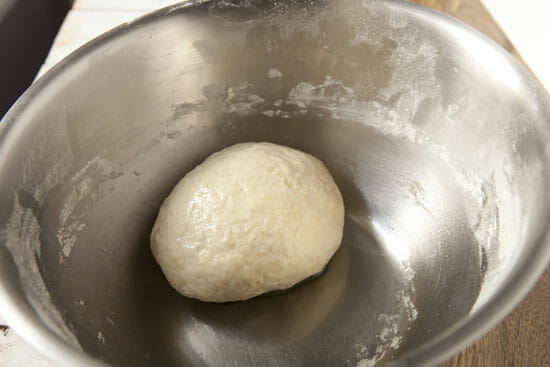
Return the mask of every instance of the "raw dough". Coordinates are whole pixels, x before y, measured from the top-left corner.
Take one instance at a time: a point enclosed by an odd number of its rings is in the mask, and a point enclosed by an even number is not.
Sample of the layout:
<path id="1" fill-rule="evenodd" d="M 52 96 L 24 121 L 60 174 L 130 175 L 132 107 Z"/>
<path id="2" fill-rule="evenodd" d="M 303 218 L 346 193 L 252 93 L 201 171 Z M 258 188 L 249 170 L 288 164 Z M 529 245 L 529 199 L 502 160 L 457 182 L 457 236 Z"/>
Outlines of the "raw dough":
<path id="1" fill-rule="evenodd" d="M 177 185 L 162 205 L 151 235 L 151 246 L 153 254 L 171 285 L 184 295 L 206 301 L 220 302 L 244 300 L 269 291 L 285 289 L 322 270 L 340 245 L 344 223 L 344 207 L 342 197 L 332 177 L 321 161 L 308 154 L 286 147 L 269 143 L 244 143 L 231 146 L 212 155 L 186 175 Z"/>

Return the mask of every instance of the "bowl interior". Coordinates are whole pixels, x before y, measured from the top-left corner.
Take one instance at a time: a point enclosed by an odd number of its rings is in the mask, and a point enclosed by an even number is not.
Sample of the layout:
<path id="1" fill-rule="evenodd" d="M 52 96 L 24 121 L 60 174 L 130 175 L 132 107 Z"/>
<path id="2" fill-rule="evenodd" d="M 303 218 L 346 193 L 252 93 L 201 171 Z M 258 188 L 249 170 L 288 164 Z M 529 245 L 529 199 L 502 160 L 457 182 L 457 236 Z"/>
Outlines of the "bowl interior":
<path id="1" fill-rule="evenodd" d="M 116 365 L 269 365 L 370 365 L 399 358 L 444 334 L 459 322 L 465 322 L 503 287 L 517 262 L 528 255 L 546 209 L 546 131 L 541 124 L 550 116 L 546 98 L 530 77 L 498 49 L 459 24 L 425 10 L 398 2 L 362 2 L 350 1 L 308 4 L 291 1 L 269 5 L 206 3 L 163 11 L 102 38 L 67 60 L 30 92 L 5 122 L 0 157 L 2 204 L 0 215 L 8 247 L 19 270 L 22 285 L 36 312 L 91 356 Z M 347 211 L 343 243 L 323 274 L 288 291 L 236 303 L 209 304 L 182 297 L 166 282 L 149 249 L 149 235 L 161 202 L 184 174 L 212 153 L 233 143 L 264 140 L 300 149 L 323 159 L 342 191 Z"/>

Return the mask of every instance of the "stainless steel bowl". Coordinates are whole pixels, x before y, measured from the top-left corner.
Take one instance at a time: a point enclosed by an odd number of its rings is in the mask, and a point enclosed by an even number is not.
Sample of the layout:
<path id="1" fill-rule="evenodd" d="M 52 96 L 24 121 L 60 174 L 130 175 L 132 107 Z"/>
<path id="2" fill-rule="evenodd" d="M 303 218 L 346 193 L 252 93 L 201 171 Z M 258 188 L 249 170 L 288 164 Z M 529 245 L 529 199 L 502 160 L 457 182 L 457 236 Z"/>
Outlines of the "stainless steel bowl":
<path id="1" fill-rule="evenodd" d="M 440 362 L 490 329 L 520 301 L 542 272 L 550 256 L 547 226 L 549 214 L 549 100 L 539 85 L 512 57 L 483 35 L 442 14 L 402 1 L 242 1 L 196 1 L 166 8 L 103 35 L 68 57 L 31 87 L 4 118 L 0 131 L 0 308 L 3 315 L 27 341 L 58 364 L 68 366 L 100 365 L 285 366 L 316 366 L 429 365 Z M 147 240 L 161 201 L 184 174 L 211 153 L 228 145 L 246 141 L 270 141 L 302 149 L 322 159 L 332 172 L 344 195 L 347 212 L 343 244 L 322 276 L 287 292 L 229 304 L 205 304 L 176 294 L 152 258 Z"/>

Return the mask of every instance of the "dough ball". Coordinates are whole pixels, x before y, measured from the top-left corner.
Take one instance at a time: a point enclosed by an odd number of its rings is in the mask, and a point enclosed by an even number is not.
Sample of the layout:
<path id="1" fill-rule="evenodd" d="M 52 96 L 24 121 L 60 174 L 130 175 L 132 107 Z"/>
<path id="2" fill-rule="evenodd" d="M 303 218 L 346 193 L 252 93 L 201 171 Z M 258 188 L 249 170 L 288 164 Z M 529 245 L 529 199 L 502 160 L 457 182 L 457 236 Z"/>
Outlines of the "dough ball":
<path id="1" fill-rule="evenodd" d="M 206 301 L 220 302 L 244 300 L 269 291 L 286 289 L 306 278 L 321 272 L 339 246 L 342 238 L 344 222 L 344 207 L 342 197 L 331 175 L 321 161 L 301 151 L 269 143 L 244 143 L 231 146 L 212 155 L 186 175 L 177 185 L 162 205 L 151 235 L 151 246 L 153 254 L 171 285 L 183 295 Z"/>

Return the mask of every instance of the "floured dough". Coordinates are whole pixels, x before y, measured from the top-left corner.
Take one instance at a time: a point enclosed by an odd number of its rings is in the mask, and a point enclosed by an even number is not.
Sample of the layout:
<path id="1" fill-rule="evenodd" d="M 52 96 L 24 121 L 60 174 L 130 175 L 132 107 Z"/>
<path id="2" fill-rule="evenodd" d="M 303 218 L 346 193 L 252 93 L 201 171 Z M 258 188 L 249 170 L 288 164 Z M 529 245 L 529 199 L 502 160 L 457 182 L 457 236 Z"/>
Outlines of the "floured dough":
<path id="1" fill-rule="evenodd" d="M 162 205 L 151 235 L 152 252 L 171 285 L 184 295 L 206 301 L 220 302 L 244 300 L 269 291 L 286 289 L 304 279 L 321 271 L 340 245 L 344 223 L 344 205 L 339 189 L 322 162 L 310 155 L 294 149 L 269 143 L 244 143 L 231 146 L 212 155 L 186 175 L 177 185 Z"/>

